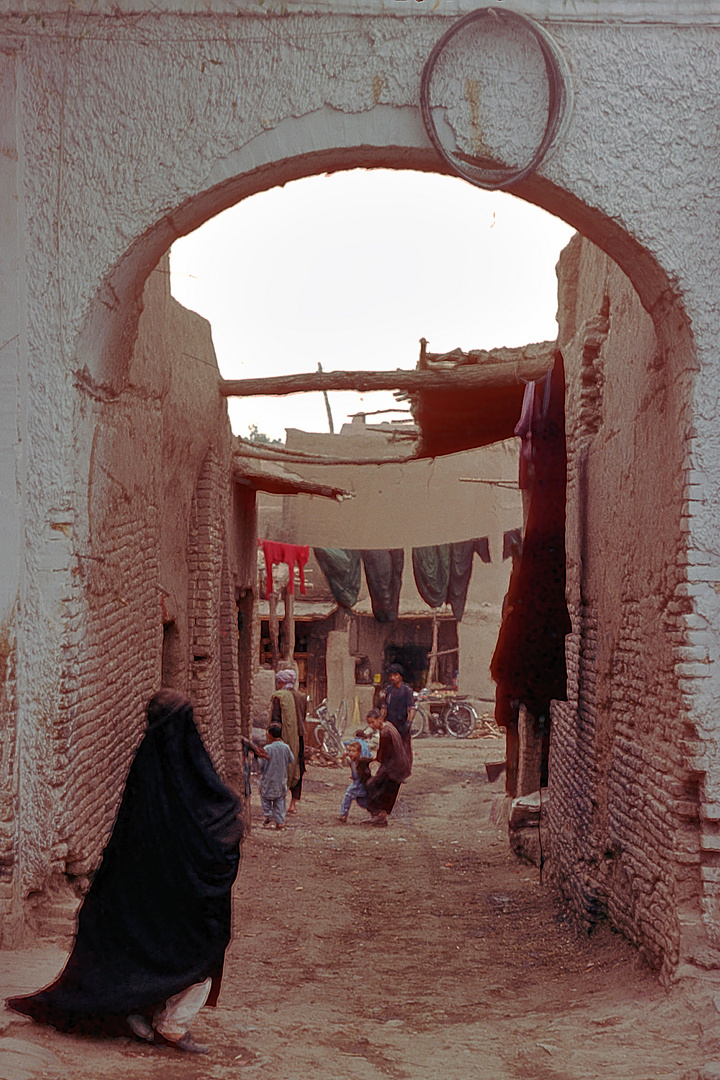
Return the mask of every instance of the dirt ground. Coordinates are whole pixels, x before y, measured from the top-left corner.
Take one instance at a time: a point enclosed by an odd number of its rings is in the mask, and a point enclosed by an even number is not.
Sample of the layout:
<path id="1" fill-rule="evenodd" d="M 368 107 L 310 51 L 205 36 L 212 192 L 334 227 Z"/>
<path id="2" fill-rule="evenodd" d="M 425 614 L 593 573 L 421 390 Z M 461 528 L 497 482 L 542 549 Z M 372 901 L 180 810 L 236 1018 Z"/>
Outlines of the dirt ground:
<path id="1" fill-rule="evenodd" d="M 270 1080 L 380 1080 L 522 1080 L 665 1080 L 697 1080 L 709 1062 L 720 1059 L 720 1019 L 712 985 L 690 981 L 665 991 L 622 938 L 601 927 L 588 938 L 577 933 L 534 867 L 519 863 L 509 851 L 506 834 L 489 820 L 493 799 L 503 792 L 503 778 L 489 785 L 483 763 L 503 758 L 500 740 L 418 739 L 413 777 L 404 786 L 388 829 L 371 828 L 355 805 L 345 827 L 336 818 L 348 771 L 310 766 L 300 809 L 283 833 L 255 828 L 246 842 L 235 902 L 235 930 L 218 1009 L 202 1011 L 193 1031 L 197 1039 L 213 1045 L 208 1058 L 191 1057 L 126 1039 L 91 1039 L 66 1036 L 6 1013 L 0 1047 L 0 1080 L 48 1077 L 202 1080 L 240 1076 Z M 31 1049 L 26 1072 L 21 1070 L 20 1043 Z M 258 795 L 253 793 L 253 821 L 261 821 Z"/>

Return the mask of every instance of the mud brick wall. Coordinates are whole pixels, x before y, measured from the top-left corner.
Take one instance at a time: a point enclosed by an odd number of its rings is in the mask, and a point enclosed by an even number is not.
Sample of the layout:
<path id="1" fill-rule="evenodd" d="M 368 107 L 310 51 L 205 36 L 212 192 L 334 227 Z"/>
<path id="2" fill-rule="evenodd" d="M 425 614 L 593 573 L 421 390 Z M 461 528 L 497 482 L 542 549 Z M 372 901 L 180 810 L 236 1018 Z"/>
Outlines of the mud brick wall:
<path id="1" fill-rule="evenodd" d="M 241 680 L 239 657 L 238 602 L 230 569 L 227 547 L 224 543 L 220 597 L 219 625 L 220 633 L 220 667 L 222 735 L 224 755 L 224 776 L 239 791 L 245 790 L 242 780 L 242 751 L 241 736 L 244 732 L 240 690 Z"/>
<path id="2" fill-rule="evenodd" d="M 629 281 L 602 252 L 577 236 L 563 254 L 558 271 L 560 283 L 560 342 L 566 362 L 568 451 L 567 588 L 573 630 L 567 641 L 568 703 L 554 703 L 552 715 L 549 816 L 550 869 L 555 880 L 588 927 L 605 916 L 638 946 L 653 965 L 669 973 L 687 950 L 687 929 L 699 913 L 700 855 L 696 774 L 688 767 L 686 705 L 676 671 L 687 645 L 684 534 L 682 527 L 689 386 L 681 355 L 666 355 Z"/>
<path id="3" fill-rule="evenodd" d="M 254 500 L 232 498 L 231 437 L 225 406 L 217 392 L 218 375 L 208 323 L 176 303 L 170 295 L 167 259 L 147 282 L 139 332 L 132 355 L 110 375 L 114 383 L 97 385 L 84 375 L 77 377 L 76 428 L 78 442 L 89 447 L 76 476 L 77 502 L 55 521 L 60 540 L 72 546 L 72 567 L 58 596 L 63 610 L 63 638 L 58 642 L 60 679 L 48 708 L 48 734 L 26 733 L 26 757 L 18 754 L 14 709 L 14 669 L 11 627 L 5 651 L 0 639 L 0 714 L 9 713 L 0 742 L 0 911 L 13 912 L 13 933 L 4 935 L 8 942 L 18 941 L 27 928 L 57 934 L 72 927 L 72 912 L 111 832 L 132 756 L 145 730 L 144 706 L 169 671 L 173 685 L 193 700 L 197 722 L 216 765 L 237 785 L 241 774 L 236 595 L 249 587 L 247 565 L 255 566 Z M 33 820 L 16 813 L 27 754 L 43 754 L 45 781 L 32 799 Z M 22 829 L 32 833 L 33 856 L 17 875 L 14 862 Z M 162 664 L 166 628 L 172 628 L 173 665 Z"/>
<path id="4" fill-rule="evenodd" d="M 161 595 L 159 591 L 159 515 L 156 498 L 148 500 L 148 492 L 157 486 L 161 428 L 159 400 L 140 401 L 133 392 L 125 392 L 112 405 L 94 406 L 96 429 L 89 489 L 91 530 L 88 550 L 77 547 L 74 612 L 67 636 L 63 720 L 59 726 L 56 776 L 64 781 L 58 791 L 59 815 L 67 845 L 67 869 L 70 874 L 86 874 L 93 868 L 112 825 L 130 759 L 144 727 L 143 705 L 157 686 L 158 657 L 161 640 Z"/>
<path id="5" fill-rule="evenodd" d="M 193 505 L 189 555 L 191 590 L 189 608 L 190 630 L 190 669 L 189 692 L 195 708 L 195 719 L 206 746 L 217 768 L 225 768 L 225 748 L 223 714 L 223 659 L 227 669 L 229 654 L 223 646 L 232 628 L 223 594 L 228 584 L 223 526 L 226 519 L 229 488 L 227 481 L 227 464 L 221 464 L 213 453 L 206 460 L 199 478 Z M 239 727 L 239 709 L 235 703 L 235 715 L 228 718 L 228 728 Z M 231 666 L 226 673 L 229 680 L 234 676 Z M 237 663 L 234 678 L 237 683 Z"/>
<path id="6" fill-rule="evenodd" d="M 2 628 L 0 640 L 0 925 L 9 926 L 13 897 L 13 883 L 16 858 L 16 840 L 17 824 L 16 815 L 18 775 L 16 765 L 16 743 L 17 739 L 16 716 L 16 665 L 17 655 L 14 637 L 14 628 L 11 624 Z"/>

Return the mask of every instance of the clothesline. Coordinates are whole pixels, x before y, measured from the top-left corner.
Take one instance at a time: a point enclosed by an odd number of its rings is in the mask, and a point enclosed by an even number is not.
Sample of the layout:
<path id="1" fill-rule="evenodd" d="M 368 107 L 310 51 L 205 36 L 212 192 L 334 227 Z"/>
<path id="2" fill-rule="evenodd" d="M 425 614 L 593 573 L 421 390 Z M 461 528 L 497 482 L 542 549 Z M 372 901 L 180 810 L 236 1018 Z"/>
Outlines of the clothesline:
<path id="1" fill-rule="evenodd" d="M 458 482 L 478 483 L 482 483 L 487 485 L 501 487 L 514 490 L 518 490 L 518 485 L 517 481 L 500 479 L 491 479 L 468 477 L 460 477 Z"/>
<path id="2" fill-rule="evenodd" d="M 343 608 L 352 609 L 358 601 L 363 565 L 374 617 L 381 623 L 395 622 L 399 614 L 399 602 L 404 565 L 404 549 L 352 549 L 315 547 L 314 554 L 336 602 Z M 445 604 L 449 604 L 457 621 L 462 621 L 475 553 L 486 563 L 491 562 L 488 536 L 459 542 L 412 548 L 412 569 L 418 593 L 424 602 L 436 611 Z M 263 550 L 266 568 L 266 597 L 273 591 L 273 565 L 285 562 L 289 568 L 288 594 L 294 592 L 294 570 L 298 566 L 301 593 L 305 594 L 304 571 L 309 555 L 309 547 L 259 539 L 258 544 Z M 503 559 L 507 557 L 508 540 L 510 533 L 504 534 Z M 512 536 L 519 535 L 519 530 L 512 530 Z"/>

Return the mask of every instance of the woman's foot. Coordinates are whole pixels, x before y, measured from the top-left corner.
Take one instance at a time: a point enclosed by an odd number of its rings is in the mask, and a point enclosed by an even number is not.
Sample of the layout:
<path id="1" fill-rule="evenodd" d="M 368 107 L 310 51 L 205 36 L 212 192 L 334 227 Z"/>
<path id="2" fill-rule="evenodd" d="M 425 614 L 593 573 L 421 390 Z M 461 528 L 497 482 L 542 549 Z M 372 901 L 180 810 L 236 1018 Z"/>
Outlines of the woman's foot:
<path id="1" fill-rule="evenodd" d="M 152 1042 L 154 1038 L 154 1033 L 153 1029 L 145 1017 L 139 1014 L 130 1014 L 127 1018 L 128 1025 L 132 1031 L 138 1038 L 148 1042 Z"/>
<path id="2" fill-rule="evenodd" d="M 163 1035 L 159 1036 L 164 1044 L 180 1051 L 195 1054 L 205 1054 L 209 1053 L 210 1049 L 209 1045 L 196 1043 L 189 1031 L 177 1039 Z"/>
<path id="3" fill-rule="evenodd" d="M 379 813 L 371 818 L 370 824 L 374 826 L 381 827 L 387 827 L 388 823 L 387 817 L 387 813 L 384 811 L 380 811 Z"/>
<path id="4" fill-rule="evenodd" d="M 289 813 L 295 813 L 296 811 L 296 802 L 295 800 L 291 800 L 290 804 L 287 811 Z"/>

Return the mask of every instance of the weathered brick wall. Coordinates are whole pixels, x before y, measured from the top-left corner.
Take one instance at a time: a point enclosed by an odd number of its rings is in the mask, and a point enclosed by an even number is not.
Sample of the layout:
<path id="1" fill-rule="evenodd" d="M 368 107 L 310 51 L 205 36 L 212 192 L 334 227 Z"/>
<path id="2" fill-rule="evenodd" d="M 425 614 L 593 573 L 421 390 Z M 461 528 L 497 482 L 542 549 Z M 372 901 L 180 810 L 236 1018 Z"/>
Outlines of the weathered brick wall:
<path id="1" fill-rule="evenodd" d="M 173 669 L 173 685 L 190 696 L 203 737 L 216 765 L 237 786 L 241 775 L 239 682 L 236 596 L 247 584 L 247 564 L 254 566 L 254 503 L 231 498 L 231 437 L 225 408 L 217 392 L 217 371 L 208 324 L 170 298 L 166 260 L 148 280 L 138 338 L 114 389 L 78 377 L 77 442 L 90 441 L 84 492 L 65 534 L 73 542 L 73 566 L 64 607 L 61 675 L 52 735 L 43 751 L 48 755 L 50 780 L 41 793 L 45 806 L 44 863 L 34 868 L 31 888 L 21 889 L 12 874 L 19 833 L 28 825 L 19 815 L 14 723 L 3 727 L 0 755 L 0 904 L 14 911 L 18 923 L 56 934 L 72 928 L 71 914 L 89 873 L 96 867 L 114 821 L 132 755 L 145 730 L 144 705 L 161 684 L 164 627 L 174 627 L 178 670 Z M 0 643 L 0 712 L 13 710 L 14 670 L 10 636 L 6 656 Z M 253 532 L 251 556 L 234 542 L 239 536 L 244 544 Z"/>
<path id="2" fill-rule="evenodd" d="M 88 550 L 76 550 L 76 596 L 74 626 L 69 626 L 65 643 L 68 668 L 64 674 L 64 724 L 59 725 L 56 776 L 63 786 L 58 792 L 59 811 L 67 847 L 67 869 L 70 874 L 86 874 L 95 864 L 112 824 L 132 751 L 141 737 L 144 704 L 157 686 L 159 652 L 162 639 L 159 582 L 159 514 L 156 499 L 147 497 L 157 486 L 161 425 L 159 400 L 141 400 L 128 390 L 111 403 L 91 403 L 96 428 L 89 486 L 90 530 Z"/>
<path id="3" fill-rule="evenodd" d="M 219 461 L 212 452 L 205 460 L 197 485 L 192 511 L 189 558 L 191 589 L 189 608 L 190 636 L 190 669 L 189 692 L 195 708 L 196 721 L 206 746 L 218 768 L 223 769 L 226 763 L 223 706 L 224 695 L 233 714 L 227 717 L 228 730 L 239 727 L 239 708 L 226 683 L 233 677 L 233 669 L 226 643 L 233 628 L 229 616 L 231 598 L 224 595 L 228 587 L 227 556 L 224 547 L 224 525 L 227 515 L 227 497 L 229 490 L 227 479 L 228 463 Z M 234 675 L 237 684 L 237 662 L 234 663 Z"/>
<path id="4" fill-rule="evenodd" d="M 9 926 L 12 911 L 17 845 L 17 801 L 18 775 L 16 765 L 17 728 L 16 723 L 16 664 L 17 656 L 13 625 L 11 621 L 0 633 L 0 926 Z"/>
<path id="5" fill-rule="evenodd" d="M 577 236 L 563 255 L 560 264 L 560 341 L 566 361 L 568 453 L 567 588 L 573 628 L 567 642 L 569 702 L 554 704 L 551 750 L 549 822 L 552 876 L 589 926 L 606 913 L 655 966 L 672 971 L 683 953 L 683 924 L 700 894 L 697 778 L 686 766 L 685 705 L 676 672 L 685 643 L 687 602 L 681 597 L 686 561 L 681 523 L 689 382 L 683 350 L 665 351 L 627 278 L 602 252 Z"/>

